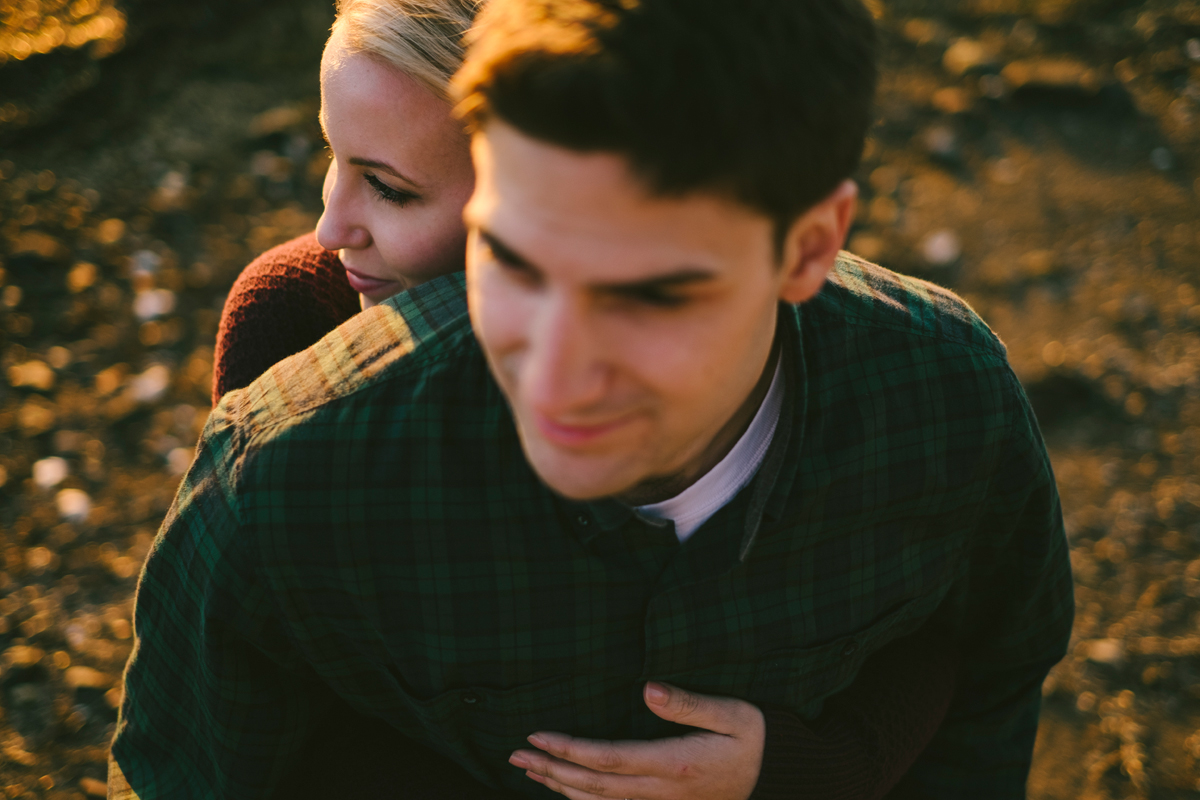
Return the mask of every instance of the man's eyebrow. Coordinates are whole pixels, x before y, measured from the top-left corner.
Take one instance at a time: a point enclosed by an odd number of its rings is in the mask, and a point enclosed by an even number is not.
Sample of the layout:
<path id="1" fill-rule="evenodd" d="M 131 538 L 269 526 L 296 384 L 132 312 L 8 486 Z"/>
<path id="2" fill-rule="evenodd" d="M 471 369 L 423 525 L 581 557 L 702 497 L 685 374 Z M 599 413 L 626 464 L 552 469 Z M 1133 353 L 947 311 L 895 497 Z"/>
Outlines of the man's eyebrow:
<path id="1" fill-rule="evenodd" d="M 595 283 L 592 288 L 599 291 L 613 293 L 633 293 L 654 290 L 665 290 L 712 280 L 717 276 L 711 271 L 703 268 L 688 266 L 666 273 L 628 281 Z M 504 243 L 493 233 L 480 228 L 479 234 L 496 256 L 501 260 L 513 266 L 536 271 L 537 269 L 529 260 Z"/>
<path id="2" fill-rule="evenodd" d="M 347 162 L 352 165 L 366 167 L 387 172 L 396 177 L 408 183 L 418 189 L 424 188 L 420 184 L 403 173 L 385 162 L 357 157 L 351 157 Z"/>
<path id="3" fill-rule="evenodd" d="M 594 288 L 606 292 L 623 294 L 666 290 L 695 284 L 715 279 L 716 275 L 712 272 L 699 267 L 684 267 L 675 271 L 632 281 L 596 284 Z"/>
<path id="4" fill-rule="evenodd" d="M 506 244 L 491 232 L 481 228 L 479 234 L 493 252 L 500 260 L 513 266 L 529 269 L 536 269 L 532 263 Z"/>

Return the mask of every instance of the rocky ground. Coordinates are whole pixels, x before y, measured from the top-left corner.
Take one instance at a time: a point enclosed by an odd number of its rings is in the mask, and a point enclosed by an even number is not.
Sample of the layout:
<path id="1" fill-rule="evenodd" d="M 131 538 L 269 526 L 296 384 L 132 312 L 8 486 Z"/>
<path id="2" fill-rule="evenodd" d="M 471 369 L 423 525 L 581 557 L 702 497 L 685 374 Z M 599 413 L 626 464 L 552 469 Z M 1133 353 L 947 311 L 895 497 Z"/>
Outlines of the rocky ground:
<path id="1" fill-rule="evenodd" d="M 1078 616 L 1070 653 L 1048 678 L 1031 798 L 1200 798 L 1200 182 L 1200 3 L 1171 0 L 896 0 L 879 6 L 886 53 L 878 121 L 860 177 L 865 196 L 850 248 L 893 268 L 930 278 L 962 292 L 1001 335 L 1039 413 L 1058 477 L 1076 571 Z M 0 798 L 77 798 L 103 795 L 104 751 L 119 699 L 118 675 L 130 649 L 130 613 L 136 576 L 207 414 L 214 333 L 224 293 L 251 256 L 314 226 L 325 160 L 316 123 L 316 60 L 332 11 L 323 0 L 201 3 L 0 0 L 0 443 Z"/>

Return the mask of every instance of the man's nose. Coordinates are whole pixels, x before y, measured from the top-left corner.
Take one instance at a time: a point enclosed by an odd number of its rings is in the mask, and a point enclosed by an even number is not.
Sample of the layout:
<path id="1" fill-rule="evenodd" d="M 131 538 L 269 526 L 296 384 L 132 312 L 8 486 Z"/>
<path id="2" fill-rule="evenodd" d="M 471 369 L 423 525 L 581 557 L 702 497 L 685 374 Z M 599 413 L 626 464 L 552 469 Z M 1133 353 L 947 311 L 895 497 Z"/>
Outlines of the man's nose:
<path id="1" fill-rule="evenodd" d="M 604 361 L 595 325 L 585 305 L 567 296 L 552 296 L 547 298 L 530 321 L 528 345 L 522 360 L 520 382 L 525 400 L 538 413 L 562 422 L 572 422 L 571 414 L 588 411 L 603 398 L 609 378 L 609 370 Z"/>
<path id="2" fill-rule="evenodd" d="M 332 162 L 328 171 L 323 190 L 324 210 L 317 224 L 316 232 L 318 243 L 327 250 L 354 249 L 361 249 L 370 245 L 372 240 L 368 229 L 362 223 L 360 210 L 357 205 L 358 199 L 346 181 L 339 178 L 336 162 Z"/>

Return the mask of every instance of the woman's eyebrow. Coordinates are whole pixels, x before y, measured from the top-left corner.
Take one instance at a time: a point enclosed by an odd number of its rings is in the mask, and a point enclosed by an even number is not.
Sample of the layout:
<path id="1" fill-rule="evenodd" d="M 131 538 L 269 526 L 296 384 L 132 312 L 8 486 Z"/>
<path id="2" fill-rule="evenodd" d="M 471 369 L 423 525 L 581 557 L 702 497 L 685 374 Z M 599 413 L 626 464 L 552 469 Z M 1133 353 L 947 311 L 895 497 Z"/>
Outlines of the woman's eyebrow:
<path id="1" fill-rule="evenodd" d="M 356 157 L 352 157 L 347 161 L 352 165 L 366 167 L 387 172 L 394 176 L 406 182 L 417 189 L 423 189 L 422 185 L 390 165 L 385 162 L 375 160 Z"/>

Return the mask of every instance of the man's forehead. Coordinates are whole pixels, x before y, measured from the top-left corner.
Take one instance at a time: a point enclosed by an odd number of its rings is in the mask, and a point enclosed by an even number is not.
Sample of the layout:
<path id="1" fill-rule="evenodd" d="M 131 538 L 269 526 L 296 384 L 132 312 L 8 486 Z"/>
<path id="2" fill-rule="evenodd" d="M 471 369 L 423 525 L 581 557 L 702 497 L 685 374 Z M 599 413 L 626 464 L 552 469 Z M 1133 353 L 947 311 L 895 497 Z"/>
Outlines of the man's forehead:
<path id="1" fill-rule="evenodd" d="M 604 272 L 616 280 L 639 279 L 647 269 L 683 266 L 719 269 L 722 261 L 746 256 L 759 238 L 769 250 L 771 223 L 764 215 L 714 194 L 696 194 L 668 198 L 651 193 L 622 156 L 610 153 L 581 153 L 531 138 L 502 123 L 492 123 L 472 139 L 477 175 L 476 192 L 465 213 L 469 226 L 482 228 L 535 262 L 539 251 L 547 251 L 547 258 L 604 262 Z"/>

